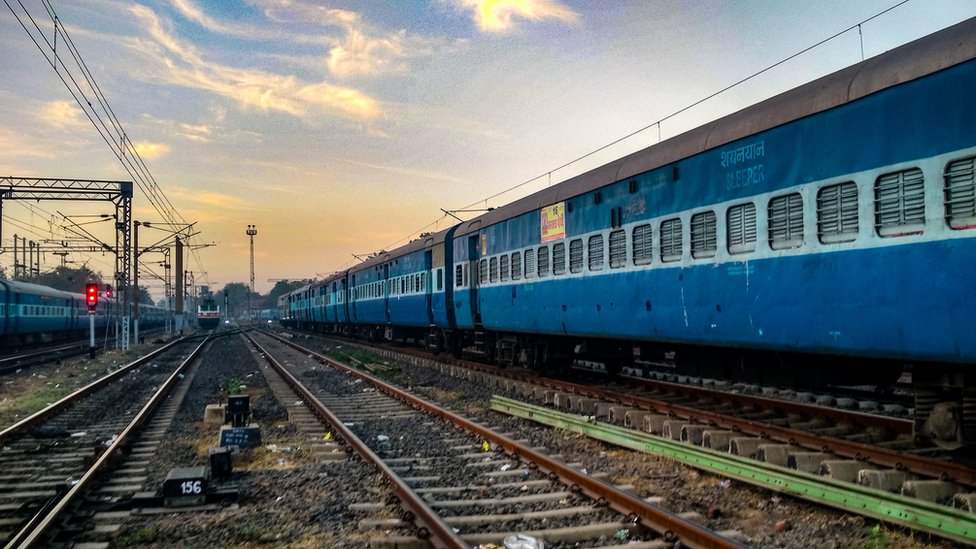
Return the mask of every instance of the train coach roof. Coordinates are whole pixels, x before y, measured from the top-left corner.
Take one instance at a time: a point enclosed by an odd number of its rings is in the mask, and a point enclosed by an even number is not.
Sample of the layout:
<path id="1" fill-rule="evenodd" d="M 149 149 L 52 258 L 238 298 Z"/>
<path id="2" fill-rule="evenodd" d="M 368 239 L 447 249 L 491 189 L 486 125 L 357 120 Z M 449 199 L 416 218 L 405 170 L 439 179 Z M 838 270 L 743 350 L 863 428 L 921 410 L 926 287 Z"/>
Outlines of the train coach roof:
<path id="1" fill-rule="evenodd" d="M 372 267 L 378 266 L 389 261 L 409 254 L 416 251 L 426 249 L 438 243 L 443 243 L 450 228 L 443 230 L 414 240 L 403 246 L 396 248 L 391 251 L 379 253 L 369 258 L 364 262 L 351 268 L 349 271 L 353 273 L 364 271 Z"/>
<path id="2" fill-rule="evenodd" d="M 552 187 L 535 193 L 463 223 L 455 236 L 463 236 L 507 219 L 513 218 L 692 156 L 737 140 L 856 100 L 893 86 L 937 72 L 976 57 L 976 17 L 945 29 L 783 93 L 707 124 L 569 179 Z"/>
<path id="3" fill-rule="evenodd" d="M 24 282 L 9 280 L 3 280 L 2 283 L 8 286 L 11 291 L 41 296 L 59 298 L 69 298 L 84 299 L 83 294 L 75 293 L 59 290 L 45 286 Z"/>

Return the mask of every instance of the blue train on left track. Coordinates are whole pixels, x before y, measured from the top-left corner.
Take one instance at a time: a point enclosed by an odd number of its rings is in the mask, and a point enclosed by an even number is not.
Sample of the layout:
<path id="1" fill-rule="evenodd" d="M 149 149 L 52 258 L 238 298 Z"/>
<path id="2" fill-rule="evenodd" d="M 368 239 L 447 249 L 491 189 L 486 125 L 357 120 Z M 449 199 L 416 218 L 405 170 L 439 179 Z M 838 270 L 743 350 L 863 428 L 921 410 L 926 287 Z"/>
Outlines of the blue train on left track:
<path id="1" fill-rule="evenodd" d="M 23 282 L 0 279 L 0 346 L 7 347 L 81 337 L 88 334 L 90 323 L 86 301 L 84 295 Z M 140 326 L 146 328 L 162 325 L 168 313 L 165 309 L 150 305 L 140 305 Z M 97 329 L 104 329 L 110 318 L 112 299 L 101 297 L 97 306 L 95 318 Z"/>
<path id="2" fill-rule="evenodd" d="M 918 402 L 917 421 L 924 422 L 937 405 L 960 417 L 959 436 L 976 441 L 976 107 L 976 18 L 802 86 L 407 245 L 281 297 L 278 316 L 288 325 L 377 339 L 415 339 L 434 349 L 476 353 L 502 363 L 552 369 L 577 358 L 604 362 L 610 368 L 672 357 L 679 372 L 798 385 L 892 381 L 911 363 Z"/>

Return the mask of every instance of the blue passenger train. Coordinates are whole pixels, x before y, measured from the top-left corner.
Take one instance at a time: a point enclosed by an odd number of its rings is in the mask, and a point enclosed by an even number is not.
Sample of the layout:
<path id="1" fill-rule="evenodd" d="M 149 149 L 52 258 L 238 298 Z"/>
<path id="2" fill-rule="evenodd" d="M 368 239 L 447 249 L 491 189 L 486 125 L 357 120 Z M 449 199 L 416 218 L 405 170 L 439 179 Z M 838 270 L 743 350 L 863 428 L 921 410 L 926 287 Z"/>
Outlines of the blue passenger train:
<path id="1" fill-rule="evenodd" d="M 611 371 L 627 364 L 673 356 L 679 370 L 707 375 L 804 385 L 896 379 L 905 364 L 914 364 L 918 422 L 924 422 L 935 406 L 945 406 L 959 417 L 959 436 L 976 441 L 976 336 L 976 19 L 972 19 L 777 96 L 435 234 L 431 234 L 282 297 L 279 314 L 284 324 L 374 338 L 414 339 L 434 348 L 479 353 L 497 362 L 548 368 L 579 358 L 603 361 Z"/>
<path id="2" fill-rule="evenodd" d="M 0 348 L 15 347 L 19 345 L 46 342 L 83 336 L 88 333 L 90 323 L 85 296 L 30 283 L 0 279 Z M 166 310 L 152 305 L 140 305 L 140 325 L 147 328 L 164 324 L 167 314 Z M 96 328 L 102 329 L 108 321 L 113 300 L 100 298 L 95 312 Z"/>

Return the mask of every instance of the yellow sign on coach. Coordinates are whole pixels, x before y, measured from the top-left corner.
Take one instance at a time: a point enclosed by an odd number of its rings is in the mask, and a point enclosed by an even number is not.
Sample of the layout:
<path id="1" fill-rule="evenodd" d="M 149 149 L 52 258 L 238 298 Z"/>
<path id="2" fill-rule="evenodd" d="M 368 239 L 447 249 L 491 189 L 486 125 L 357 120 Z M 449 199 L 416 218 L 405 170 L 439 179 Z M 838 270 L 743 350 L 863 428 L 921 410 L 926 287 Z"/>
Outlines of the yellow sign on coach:
<path id="1" fill-rule="evenodd" d="M 564 201 L 556 204 L 540 209 L 541 225 L 541 242 L 544 243 L 565 238 L 565 210 Z"/>

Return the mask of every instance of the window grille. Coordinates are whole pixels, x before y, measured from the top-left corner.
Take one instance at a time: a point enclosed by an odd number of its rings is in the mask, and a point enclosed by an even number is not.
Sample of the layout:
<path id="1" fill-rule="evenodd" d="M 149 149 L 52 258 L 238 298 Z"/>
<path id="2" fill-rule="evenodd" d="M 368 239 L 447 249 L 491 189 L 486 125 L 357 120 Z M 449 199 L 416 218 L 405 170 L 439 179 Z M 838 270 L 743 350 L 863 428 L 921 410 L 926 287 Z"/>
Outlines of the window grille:
<path id="1" fill-rule="evenodd" d="M 602 235 L 594 235 L 589 238 L 588 243 L 588 267 L 590 271 L 598 271 L 603 269 L 604 263 L 604 243 Z"/>
<path id="2" fill-rule="evenodd" d="M 945 212 L 947 225 L 953 229 L 967 229 L 976 228 L 976 178 L 973 173 L 976 169 L 976 156 L 950 162 L 945 171 Z"/>
<path id="3" fill-rule="evenodd" d="M 509 255 L 501 255 L 499 264 L 500 276 L 500 280 L 504 282 L 509 280 Z"/>
<path id="4" fill-rule="evenodd" d="M 693 258 L 709 258 L 716 256 L 717 246 L 717 234 L 716 217 L 715 213 L 711 211 L 694 214 L 691 219 L 691 253 Z"/>
<path id="5" fill-rule="evenodd" d="M 793 193 L 771 199 L 769 203 L 769 239 L 770 247 L 775 250 L 800 247 L 803 242 L 803 213 L 802 198 L 799 193 Z"/>
<path id="6" fill-rule="evenodd" d="M 534 276 L 536 272 L 536 264 L 535 253 L 533 249 L 529 249 L 524 251 L 524 274 L 525 278 L 530 278 Z"/>
<path id="7" fill-rule="evenodd" d="M 647 224 L 643 224 L 635 227 L 632 234 L 633 260 L 634 265 L 646 265 L 652 262 L 653 247 L 652 242 L 653 233 L 651 225 Z"/>
<path id="8" fill-rule="evenodd" d="M 900 236 L 908 234 L 920 234 L 924 229 L 924 178 L 921 169 L 911 169 L 884 175 L 877 179 L 875 185 L 875 226 L 878 234 L 883 237 Z"/>
<path id="9" fill-rule="evenodd" d="M 818 193 L 817 200 L 818 230 L 818 237 L 821 243 L 831 243 L 850 242 L 856 239 L 859 227 L 858 212 L 858 194 L 857 185 L 853 182 L 848 182 L 823 187 Z"/>
<path id="10" fill-rule="evenodd" d="M 755 251 L 757 237 L 756 209 L 754 203 L 746 203 L 730 207 L 727 212 L 728 238 L 728 249 L 731 254 L 740 254 Z"/>
<path id="11" fill-rule="evenodd" d="M 666 220 L 661 223 L 660 231 L 661 247 L 660 245 L 661 260 L 664 262 L 672 262 L 680 260 L 683 252 L 682 239 L 682 221 L 678 218 Z"/>
<path id="12" fill-rule="evenodd" d="M 482 258 L 479 263 L 479 283 L 483 284 L 487 282 L 487 273 L 488 275 L 487 260 Z"/>
<path id="13" fill-rule="evenodd" d="M 520 280 L 522 272 L 521 253 L 519 252 L 513 252 L 511 256 L 511 272 L 512 280 Z"/>
<path id="14" fill-rule="evenodd" d="M 565 243 L 562 242 L 553 244 L 552 253 L 552 273 L 557 276 L 565 274 L 566 269 L 565 260 Z"/>
<path id="15" fill-rule="evenodd" d="M 497 257 L 491 257 L 489 265 L 489 280 L 493 283 L 498 281 L 498 261 Z"/>
<path id="16" fill-rule="evenodd" d="M 623 230 L 617 230 L 610 233 L 609 238 L 609 252 L 610 268 L 615 269 L 625 266 L 627 253 L 626 246 L 626 232 Z"/>
<path id="17" fill-rule="evenodd" d="M 538 275 L 540 278 L 548 276 L 550 271 L 550 258 L 548 245 L 537 248 L 537 255 Z"/>
<path id="18" fill-rule="evenodd" d="M 583 265 L 583 244 L 581 239 L 575 239 L 570 242 L 570 256 L 569 254 L 570 269 L 571 273 L 578 273 L 582 271 Z"/>

